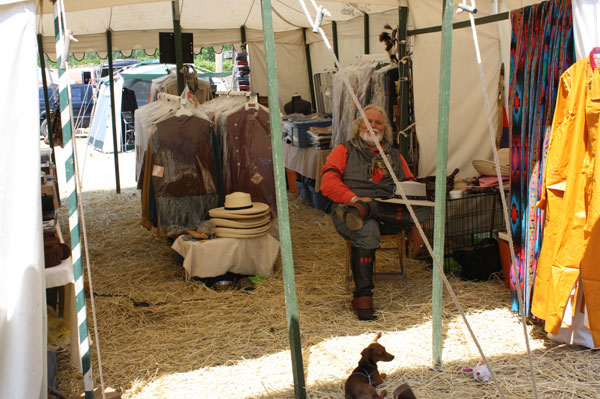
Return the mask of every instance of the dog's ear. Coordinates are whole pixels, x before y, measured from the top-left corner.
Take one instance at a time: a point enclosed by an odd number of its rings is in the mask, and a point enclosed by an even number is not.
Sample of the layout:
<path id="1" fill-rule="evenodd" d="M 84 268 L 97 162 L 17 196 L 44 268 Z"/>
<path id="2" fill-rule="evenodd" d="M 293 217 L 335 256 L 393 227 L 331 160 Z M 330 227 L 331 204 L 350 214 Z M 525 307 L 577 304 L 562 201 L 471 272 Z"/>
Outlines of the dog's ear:
<path id="1" fill-rule="evenodd" d="M 379 332 L 378 332 L 376 336 L 373 340 L 372 342 L 375 343 L 377 343 L 378 339 L 381 337 L 382 333 L 381 331 Z"/>
<path id="2" fill-rule="evenodd" d="M 372 356 L 372 349 L 369 345 L 368 347 L 364 348 L 361 353 L 361 357 L 366 360 L 369 360 Z"/>

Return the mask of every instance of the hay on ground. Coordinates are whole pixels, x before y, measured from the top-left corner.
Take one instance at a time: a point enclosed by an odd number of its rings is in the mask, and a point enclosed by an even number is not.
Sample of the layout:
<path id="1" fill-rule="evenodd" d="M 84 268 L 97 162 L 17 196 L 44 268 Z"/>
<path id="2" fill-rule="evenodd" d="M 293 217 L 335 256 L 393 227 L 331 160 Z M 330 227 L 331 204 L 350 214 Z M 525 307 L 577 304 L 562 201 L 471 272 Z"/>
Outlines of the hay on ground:
<path id="1" fill-rule="evenodd" d="M 119 195 L 106 191 L 85 192 L 86 220 L 92 269 L 105 385 L 121 389 L 126 399 L 167 398 L 292 398 L 294 393 L 281 264 L 278 259 L 274 275 L 249 292 L 233 291 L 217 292 L 196 281 L 185 281 L 184 270 L 176 261 L 168 242 L 139 226 L 139 197 L 135 189 L 126 189 Z M 404 290 L 400 281 L 377 281 L 374 298 L 379 317 L 377 322 L 357 322 L 350 306 L 350 295 L 345 288 L 345 245 L 332 226 L 328 215 L 311 207 L 294 195 L 289 194 L 289 210 L 306 388 L 309 398 L 344 398 L 343 384 L 358 362 L 361 350 L 369 343 L 377 331 L 384 331 L 380 342 L 396 357 L 392 362 L 380 364 L 380 370 L 389 374 L 380 390 L 387 389 L 389 395 L 400 384 L 409 383 L 418 398 L 498 398 L 495 384 L 480 384 L 460 370 L 464 367 L 473 367 L 479 360 L 479 354 L 448 295 L 444 296 L 443 327 L 443 367 L 437 371 L 432 369 L 432 336 L 431 267 L 423 262 L 408 260 L 408 286 Z M 451 277 L 451 282 L 479 340 L 495 371 L 507 398 L 533 398 L 533 393 L 520 317 L 510 311 L 510 294 L 499 279 L 486 282 L 467 282 Z M 600 358 L 596 352 L 579 347 L 553 344 L 535 325 L 528 328 L 540 398 L 593 398 L 600 396 Z M 69 365 L 67 352 L 59 356 L 60 390 L 70 398 L 77 398 L 83 390 L 82 376 Z M 395 255 L 387 252 L 377 256 L 379 264 L 396 264 Z M 91 346 L 94 380 L 99 384 L 95 344 Z M 91 307 L 88 299 L 88 324 L 93 338 Z M 63 229 L 68 228 L 64 206 L 60 214 Z"/>

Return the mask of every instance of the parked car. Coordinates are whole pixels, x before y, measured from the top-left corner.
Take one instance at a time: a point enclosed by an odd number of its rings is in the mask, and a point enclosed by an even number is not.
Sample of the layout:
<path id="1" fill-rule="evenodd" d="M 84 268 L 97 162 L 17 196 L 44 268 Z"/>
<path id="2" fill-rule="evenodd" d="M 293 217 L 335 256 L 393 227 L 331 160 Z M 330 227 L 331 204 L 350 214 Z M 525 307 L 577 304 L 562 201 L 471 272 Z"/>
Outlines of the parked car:
<path id="1" fill-rule="evenodd" d="M 71 84 L 71 101 L 73 116 L 72 124 L 74 129 L 79 128 L 89 128 L 91 116 L 95 101 L 95 96 L 94 94 L 95 86 L 90 84 Z M 40 125 L 41 134 L 46 138 L 48 129 L 47 124 L 45 101 L 44 97 L 43 86 L 39 86 L 39 93 L 40 119 L 41 127 Z M 57 112 L 60 108 L 60 102 L 57 85 L 48 86 L 48 93 L 50 108 L 50 112 Z"/>
<path id="2" fill-rule="evenodd" d="M 125 68 L 128 67 L 134 66 L 142 62 L 138 60 L 129 60 L 119 59 L 113 61 L 113 71 L 115 74 Z M 109 67 L 108 63 L 104 63 L 94 69 L 94 76 L 98 81 L 102 78 L 108 76 L 109 71 Z"/>

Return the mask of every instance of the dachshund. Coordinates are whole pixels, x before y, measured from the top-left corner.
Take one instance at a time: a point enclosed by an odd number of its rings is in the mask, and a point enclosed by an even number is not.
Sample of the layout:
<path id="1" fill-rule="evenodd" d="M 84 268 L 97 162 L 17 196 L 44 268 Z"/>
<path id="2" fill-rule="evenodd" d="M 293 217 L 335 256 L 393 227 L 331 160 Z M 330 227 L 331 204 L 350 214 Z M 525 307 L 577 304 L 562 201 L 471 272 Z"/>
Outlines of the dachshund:
<path id="1" fill-rule="evenodd" d="M 386 373 L 379 373 L 377 367 L 377 361 L 383 361 L 388 362 L 394 359 L 394 355 L 389 354 L 381 344 L 376 343 L 383 333 L 379 332 L 373 341 L 365 348 L 361 351 L 361 358 L 357 367 L 353 371 L 346 381 L 345 386 L 345 399 L 380 399 L 384 398 L 387 392 L 385 390 L 378 394 L 375 387 L 381 384 L 386 376 Z"/>

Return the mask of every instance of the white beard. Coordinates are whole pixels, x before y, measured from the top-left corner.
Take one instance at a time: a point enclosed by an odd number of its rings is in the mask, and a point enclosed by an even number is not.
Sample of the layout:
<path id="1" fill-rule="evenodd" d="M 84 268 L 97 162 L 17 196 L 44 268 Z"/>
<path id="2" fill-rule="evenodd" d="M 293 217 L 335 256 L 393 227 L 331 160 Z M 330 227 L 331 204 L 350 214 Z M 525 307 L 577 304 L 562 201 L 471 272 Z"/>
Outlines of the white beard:
<path id="1" fill-rule="evenodd" d="M 376 142 L 373 138 L 373 137 L 368 130 L 363 130 L 365 131 L 360 130 L 360 136 L 367 144 L 371 146 L 375 146 Z M 376 140 L 380 142 L 383 135 L 379 130 L 375 129 L 373 129 L 373 131 L 378 139 Z"/>

